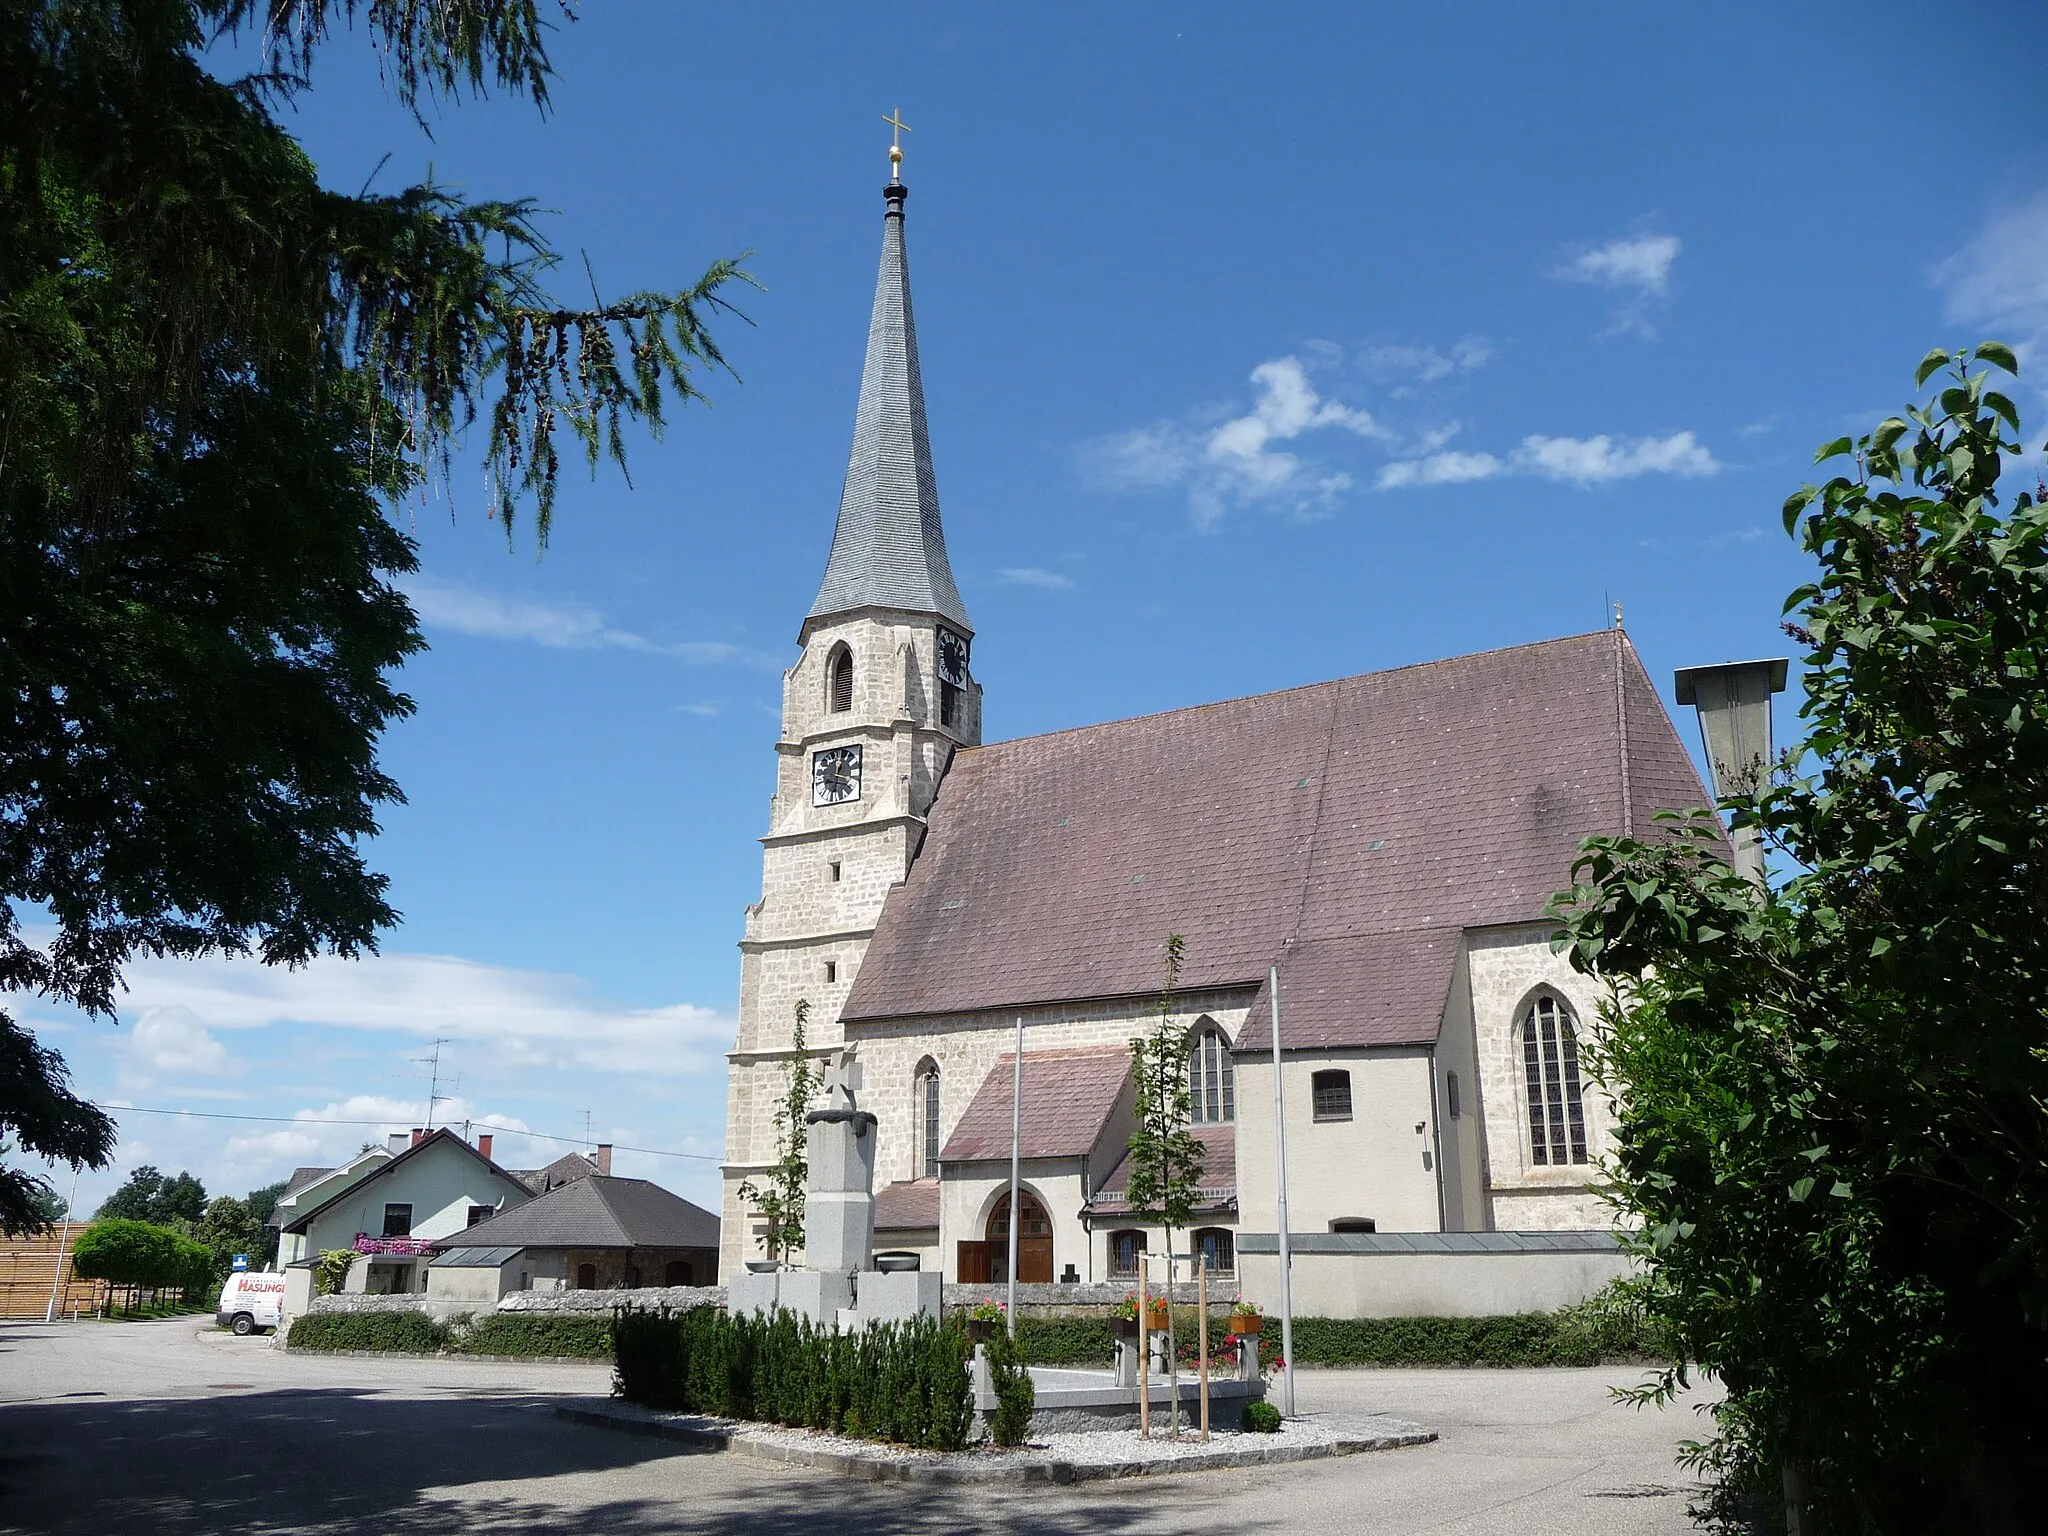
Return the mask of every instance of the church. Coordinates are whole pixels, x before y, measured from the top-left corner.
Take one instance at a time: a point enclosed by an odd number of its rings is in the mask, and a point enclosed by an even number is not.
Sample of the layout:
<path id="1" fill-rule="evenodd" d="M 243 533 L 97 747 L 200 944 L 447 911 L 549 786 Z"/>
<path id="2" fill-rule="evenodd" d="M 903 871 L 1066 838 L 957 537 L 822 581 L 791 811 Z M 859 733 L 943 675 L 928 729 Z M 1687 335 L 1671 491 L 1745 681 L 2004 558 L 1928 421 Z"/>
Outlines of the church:
<path id="1" fill-rule="evenodd" d="M 1165 1235 L 1129 1210 L 1125 1153 L 1134 1118 L 1130 1040 L 1156 1026 L 1168 935 L 1185 940 L 1172 1023 L 1187 1032 L 1193 1129 L 1206 1151 L 1198 1213 L 1174 1243 L 1270 1306 L 1277 1302 L 1276 1086 L 1284 1111 L 1296 1311 L 1516 1310 L 1577 1299 L 1623 1266 L 1593 1179 L 1613 1118 L 1578 1060 L 1601 990 L 1552 953 L 1544 909 L 1587 835 L 1648 832 L 1655 812 L 1711 803 L 1674 726 L 1621 627 L 1104 724 L 985 745 L 972 625 L 949 565 L 928 436 L 905 250 L 906 186 L 892 174 L 850 461 L 824 574 L 786 677 L 760 900 L 746 911 L 738 1033 L 730 1060 L 721 1270 L 763 1256 L 767 1227 L 738 1191 L 772 1161 L 798 1000 L 808 1001 L 807 1051 L 859 1062 L 860 1104 L 878 1115 L 876 1248 L 914 1253 L 951 1283 L 1006 1279 L 1011 1221 L 1018 1222 L 1019 1282 L 1128 1283 Z M 1009 1209 L 1013 1053 L 1022 1021 L 1021 1196 Z M 1472 1260 L 1447 1280 L 1445 1256 Z"/>

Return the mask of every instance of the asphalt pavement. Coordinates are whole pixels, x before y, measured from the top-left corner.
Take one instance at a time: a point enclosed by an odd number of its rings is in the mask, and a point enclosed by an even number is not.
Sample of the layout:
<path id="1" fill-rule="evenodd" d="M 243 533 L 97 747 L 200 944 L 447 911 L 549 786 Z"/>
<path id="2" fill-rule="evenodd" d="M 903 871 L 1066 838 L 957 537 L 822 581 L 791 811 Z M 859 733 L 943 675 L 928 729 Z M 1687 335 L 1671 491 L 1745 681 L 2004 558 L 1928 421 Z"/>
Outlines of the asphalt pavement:
<path id="1" fill-rule="evenodd" d="M 1675 1465 L 1676 1442 L 1702 1433 L 1696 1400 L 1649 1412 L 1614 1403 L 1608 1389 L 1640 1378 L 1630 1370 L 1303 1371 L 1296 1386 L 1301 1410 L 1398 1415 L 1439 1430 L 1435 1445 L 1283 1467 L 1054 1488 L 990 1490 L 867 1484 L 808 1469 L 779 1467 L 560 1421 L 551 1410 L 563 1398 L 606 1393 L 607 1367 L 293 1355 L 186 1318 L 144 1323 L 0 1324 L 0 1532 L 296 1533 L 605 1532 L 610 1536 L 737 1531 L 816 1536 L 821 1519 L 870 1533 L 988 1531 L 1078 1536 L 1134 1531 L 1470 1533 L 1661 1533 L 1693 1530 L 1685 1509 L 1693 1484 Z"/>

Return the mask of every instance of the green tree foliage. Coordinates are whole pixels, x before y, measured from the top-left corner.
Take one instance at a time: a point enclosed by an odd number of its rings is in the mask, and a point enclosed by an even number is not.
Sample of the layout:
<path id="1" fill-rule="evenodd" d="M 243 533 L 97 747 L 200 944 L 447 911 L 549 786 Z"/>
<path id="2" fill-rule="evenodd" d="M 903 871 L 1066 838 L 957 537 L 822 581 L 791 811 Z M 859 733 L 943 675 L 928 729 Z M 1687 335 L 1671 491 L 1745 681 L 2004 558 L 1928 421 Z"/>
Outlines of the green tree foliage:
<path id="1" fill-rule="evenodd" d="M 786 1068 L 785 1088 L 773 1111 L 777 1154 L 762 1181 L 747 1180 L 738 1187 L 738 1198 L 751 1204 L 767 1223 L 762 1241 L 771 1260 L 800 1250 L 804 1243 L 804 1221 L 807 1184 L 807 1113 L 819 1083 L 819 1071 L 807 1053 L 808 999 L 800 999 L 795 1003 L 791 1056 Z"/>
<path id="2" fill-rule="evenodd" d="M 315 1261 L 314 1270 L 315 1289 L 320 1295 L 340 1294 L 357 1257 L 353 1249 L 332 1249 L 320 1251 Z"/>
<path id="3" fill-rule="evenodd" d="M 175 1288 L 193 1296 L 203 1292 L 213 1279 L 212 1250 L 168 1228 L 141 1221 L 119 1218 L 97 1220 L 78 1235 L 72 1259 L 77 1275 L 130 1288 L 130 1305 L 141 1290 L 161 1291 Z"/>
<path id="4" fill-rule="evenodd" d="M 1035 1387 L 1017 1341 L 1005 1330 L 998 1330 L 986 1344 L 991 1384 L 998 1400 L 990 1428 L 991 1439 L 999 1446 L 1014 1447 L 1025 1443 L 1035 1407 Z"/>
<path id="5" fill-rule="evenodd" d="M 2048 516 L 2040 491 L 2001 491 L 2001 473 L 2019 449 L 2019 415 L 1993 371 L 2017 371 L 2011 351 L 1991 343 L 1925 359 L 1917 382 L 1945 374 L 1933 396 L 1860 438 L 1821 449 L 1843 472 L 1790 498 L 1784 513 L 1819 574 L 1789 599 L 1787 632 L 1806 646 L 1804 746 L 1753 799 L 1724 803 L 1738 820 L 1755 825 L 1787 873 L 1762 891 L 1729 870 L 1718 830 L 1702 817 L 1669 827 L 1663 840 L 1596 839 L 1581 857 L 1565 935 L 1574 965 L 1621 985 L 1591 1061 L 1621 1110 L 1611 1174 L 1622 1208 L 1641 1224 L 1639 1300 L 1673 1337 L 1677 1358 L 1714 1371 L 1725 1388 L 1713 1438 L 1695 1456 L 1717 1483 L 1713 1512 L 1729 1520 L 1746 1494 L 1807 1533 L 2020 1529 L 2025 1471 L 2048 1451 L 2048 694 Z M 1674 1366 L 1651 1396 L 1686 1380 Z"/>
<path id="6" fill-rule="evenodd" d="M 335 29 L 360 18 L 399 96 L 416 109 L 494 87 L 546 104 L 548 8 L 539 0 L 0 0 L 0 715 L 0 984 L 110 1015 L 128 957 L 250 952 L 279 965 L 368 950 L 395 915 L 359 847 L 400 792 L 376 760 L 380 730 L 413 707 L 387 677 L 423 640 L 395 580 L 414 568 L 413 545 L 389 519 L 396 501 L 447 475 L 457 439 L 479 422 L 488 511 L 509 533 L 522 506 L 546 540 L 565 432 L 592 465 L 690 399 L 724 360 L 708 329 L 739 269 L 720 261 L 682 291 L 567 304 L 548 287 L 556 256 L 524 201 L 467 202 L 439 185 L 350 194 L 327 189 L 281 117 Z M 0 1012 L 0 1129 L 33 1156 L 103 1167 L 114 1140 L 111 1122 L 66 1091 L 61 1061 Z M 256 43 L 265 68 L 239 82 L 217 79 L 202 56 L 219 39 Z M 38 1174 L 0 1170 L 0 1226 L 25 1228 Z M 20 920 L 29 909 L 55 936 L 32 942 Z"/>
<path id="7" fill-rule="evenodd" d="M 1206 1150 L 1189 1128 L 1192 1109 L 1188 1066 L 1189 1044 L 1187 1033 L 1176 1020 L 1178 978 L 1183 964 L 1184 939 L 1172 933 L 1165 942 L 1165 979 L 1154 1009 L 1159 1019 L 1152 1031 L 1132 1039 L 1136 1124 L 1128 1143 L 1130 1171 L 1126 1197 L 1134 1215 L 1159 1221 L 1166 1229 L 1166 1251 L 1172 1252 L 1172 1233 L 1189 1223 L 1198 1198 Z"/>
<path id="8" fill-rule="evenodd" d="M 246 1201 L 223 1195 L 209 1203 L 194 1228 L 192 1238 L 206 1247 L 213 1257 L 215 1274 L 224 1276 L 231 1271 L 235 1254 L 247 1255 L 251 1270 L 263 1268 L 264 1229 Z"/>
<path id="9" fill-rule="evenodd" d="M 100 1207 L 96 1215 L 101 1218 L 117 1218 L 166 1225 L 175 1221 L 196 1222 L 207 1210 L 207 1197 L 203 1182 L 187 1171 L 168 1177 L 152 1165 L 139 1165 L 128 1178 Z"/>
<path id="10" fill-rule="evenodd" d="M 287 1181 L 279 1181 L 250 1191 L 246 1199 L 250 1214 L 259 1227 L 258 1248 L 251 1251 L 251 1267 L 267 1270 L 273 1266 L 278 1256 L 280 1237 L 278 1229 L 270 1224 L 278 1201 L 287 1186 Z"/>

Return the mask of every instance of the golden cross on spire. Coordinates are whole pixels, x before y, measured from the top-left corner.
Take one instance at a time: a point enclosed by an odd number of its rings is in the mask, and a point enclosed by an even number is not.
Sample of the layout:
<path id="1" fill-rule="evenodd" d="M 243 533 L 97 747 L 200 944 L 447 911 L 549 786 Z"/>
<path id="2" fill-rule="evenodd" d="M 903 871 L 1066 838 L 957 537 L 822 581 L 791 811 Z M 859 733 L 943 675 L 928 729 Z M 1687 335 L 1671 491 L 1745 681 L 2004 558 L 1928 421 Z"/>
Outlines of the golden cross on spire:
<path id="1" fill-rule="evenodd" d="M 892 109 L 892 114 L 884 114 L 882 120 L 892 125 L 892 143 L 889 154 L 892 170 L 892 180 L 900 178 L 900 166 L 903 156 L 900 144 L 900 133 L 911 131 L 910 126 L 900 120 L 900 107 Z"/>

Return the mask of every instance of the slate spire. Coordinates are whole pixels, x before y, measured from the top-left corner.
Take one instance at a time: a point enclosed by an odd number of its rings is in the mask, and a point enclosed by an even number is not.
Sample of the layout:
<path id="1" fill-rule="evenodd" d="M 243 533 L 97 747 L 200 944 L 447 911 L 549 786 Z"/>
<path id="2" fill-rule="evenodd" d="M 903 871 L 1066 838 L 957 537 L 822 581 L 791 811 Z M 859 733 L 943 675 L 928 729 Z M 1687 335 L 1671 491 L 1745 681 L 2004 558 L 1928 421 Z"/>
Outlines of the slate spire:
<path id="1" fill-rule="evenodd" d="M 930 452 L 905 254 L 903 211 L 908 189 L 894 178 L 884 190 L 886 204 L 883 244 L 851 453 L 827 570 L 806 622 L 866 607 L 883 607 L 934 615 L 966 633 L 972 633 L 948 561 Z"/>

